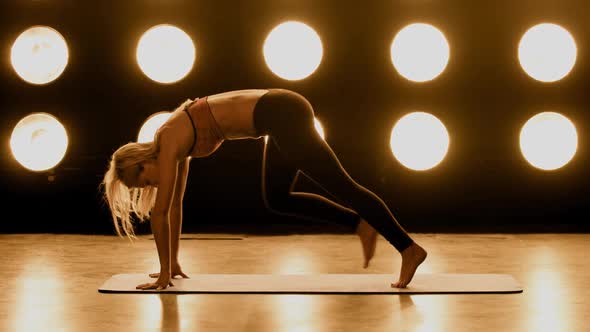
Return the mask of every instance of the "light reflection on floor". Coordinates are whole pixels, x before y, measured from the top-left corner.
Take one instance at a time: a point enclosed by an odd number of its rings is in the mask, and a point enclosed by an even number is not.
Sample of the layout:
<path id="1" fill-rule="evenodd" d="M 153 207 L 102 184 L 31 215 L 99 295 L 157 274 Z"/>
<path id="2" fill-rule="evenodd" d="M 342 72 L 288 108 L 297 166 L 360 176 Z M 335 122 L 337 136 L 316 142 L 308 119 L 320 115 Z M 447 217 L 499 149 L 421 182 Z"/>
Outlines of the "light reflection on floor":
<path id="1" fill-rule="evenodd" d="M 112 237 L 51 235 L 0 236 L 0 248 L 9 260 L 0 274 L 5 283 L 0 287 L 4 296 L 0 300 L 1 322 L 0 329 L 8 331 L 82 331 L 88 328 L 133 331 L 156 330 L 177 331 L 220 330 L 241 330 L 299 332 L 318 332 L 340 330 L 389 331 L 397 330 L 421 332 L 478 330 L 485 331 L 582 331 L 586 324 L 586 313 L 590 312 L 589 296 L 590 267 L 582 263 L 586 258 L 585 247 L 590 235 L 541 234 L 537 235 L 512 235 L 506 238 L 484 239 L 475 235 L 414 235 L 429 252 L 429 258 L 417 273 L 505 273 L 513 275 L 524 287 L 524 292 L 519 294 L 362 295 L 334 294 L 102 294 L 96 290 L 112 273 L 152 273 L 157 257 L 153 241 L 146 240 L 131 248 Z M 353 235 L 302 235 L 298 236 L 249 237 L 238 244 L 233 241 L 189 241 L 181 244 L 183 269 L 189 275 L 199 273 L 264 273 L 287 274 L 323 273 L 390 273 L 396 279 L 399 257 L 382 238 L 370 269 L 362 270 L 360 248 Z M 477 250 L 493 250 L 493 254 L 478 254 Z M 449 240 L 460 236 L 462 241 Z"/>

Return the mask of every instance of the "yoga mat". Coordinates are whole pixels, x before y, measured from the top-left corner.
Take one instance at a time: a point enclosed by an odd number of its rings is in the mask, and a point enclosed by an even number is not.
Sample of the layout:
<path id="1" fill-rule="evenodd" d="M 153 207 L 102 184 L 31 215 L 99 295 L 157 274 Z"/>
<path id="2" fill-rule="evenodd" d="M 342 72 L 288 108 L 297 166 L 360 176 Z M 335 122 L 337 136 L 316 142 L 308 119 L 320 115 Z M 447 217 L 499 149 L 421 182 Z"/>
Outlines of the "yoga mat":
<path id="1" fill-rule="evenodd" d="M 400 293 L 404 294 L 411 293 L 437 294 L 444 293 L 517 293 L 522 292 L 522 288 L 519 284 L 511 275 L 503 274 L 439 274 L 416 274 L 410 284 L 405 288 L 391 288 L 390 284 L 397 281 L 397 276 L 390 274 L 189 274 L 190 279 L 172 279 L 174 286 L 161 290 L 142 290 L 134 289 L 137 285 L 150 282 L 155 282 L 156 278 L 151 278 L 146 274 L 117 274 L 108 279 L 98 290 L 103 293 L 350 293 Z"/>

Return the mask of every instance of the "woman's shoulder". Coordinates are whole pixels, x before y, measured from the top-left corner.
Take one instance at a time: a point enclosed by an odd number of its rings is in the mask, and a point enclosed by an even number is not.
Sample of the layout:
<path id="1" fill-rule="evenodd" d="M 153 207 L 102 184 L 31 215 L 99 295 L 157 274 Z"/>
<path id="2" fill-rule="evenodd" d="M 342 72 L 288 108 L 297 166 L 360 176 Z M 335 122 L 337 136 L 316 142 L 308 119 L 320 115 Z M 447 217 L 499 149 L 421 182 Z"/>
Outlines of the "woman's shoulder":
<path id="1" fill-rule="evenodd" d="M 183 150 L 181 131 L 177 130 L 173 125 L 168 124 L 164 124 L 157 130 L 156 135 L 154 140 L 159 146 L 158 150 L 160 155 L 173 156 L 179 160 L 183 160 L 186 156 Z"/>

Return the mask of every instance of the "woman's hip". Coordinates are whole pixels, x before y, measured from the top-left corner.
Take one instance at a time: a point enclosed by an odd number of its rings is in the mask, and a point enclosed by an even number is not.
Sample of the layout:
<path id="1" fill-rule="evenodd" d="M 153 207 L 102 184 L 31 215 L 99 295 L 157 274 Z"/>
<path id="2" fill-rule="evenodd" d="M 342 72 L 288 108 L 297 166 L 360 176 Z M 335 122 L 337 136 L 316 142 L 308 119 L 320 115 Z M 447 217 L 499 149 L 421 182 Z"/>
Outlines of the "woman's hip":
<path id="1" fill-rule="evenodd" d="M 272 134 L 273 129 L 288 126 L 294 126 L 300 124 L 306 124 L 311 121 L 312 125 L 314 115 L 313 108 L 307 99 L 300 94 L 291 90 L 276 88 L 278 89 L 268 89 L 269 91 L 260 97 L 255 106 L 254 111 L 254 126 L 260 136 L 268 134 Z"/>

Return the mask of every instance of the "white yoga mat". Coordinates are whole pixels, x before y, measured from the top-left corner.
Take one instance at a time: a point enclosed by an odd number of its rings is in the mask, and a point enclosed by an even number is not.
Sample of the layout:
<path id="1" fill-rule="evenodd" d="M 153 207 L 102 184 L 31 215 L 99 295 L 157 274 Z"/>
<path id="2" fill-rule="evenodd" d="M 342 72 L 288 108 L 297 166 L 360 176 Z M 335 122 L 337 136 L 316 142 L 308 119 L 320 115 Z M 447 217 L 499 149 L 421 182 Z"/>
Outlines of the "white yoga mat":
<path id="1" fill-rule="evenodd" d="M 115 274 L 99 288 L 99 292 L 106 293 L 374 293 L 423 293 L 428 294 L 451 293 L 517 293 L 522 292 L 522 288 L 519 284 L 511 275 L 503 274 L 416 274 L 410 284 L 405 289 L 391 288 L 390 284 L 397 281 L 397 276 L 390 274 L 189 274 L 189 279 L 172 279 L 174 286 L 161 290 L 142 290 L 134 289 L 137 285 L 150 282 L 155 282 L 156 278 L 151 278 L 146 274 Z"/>

